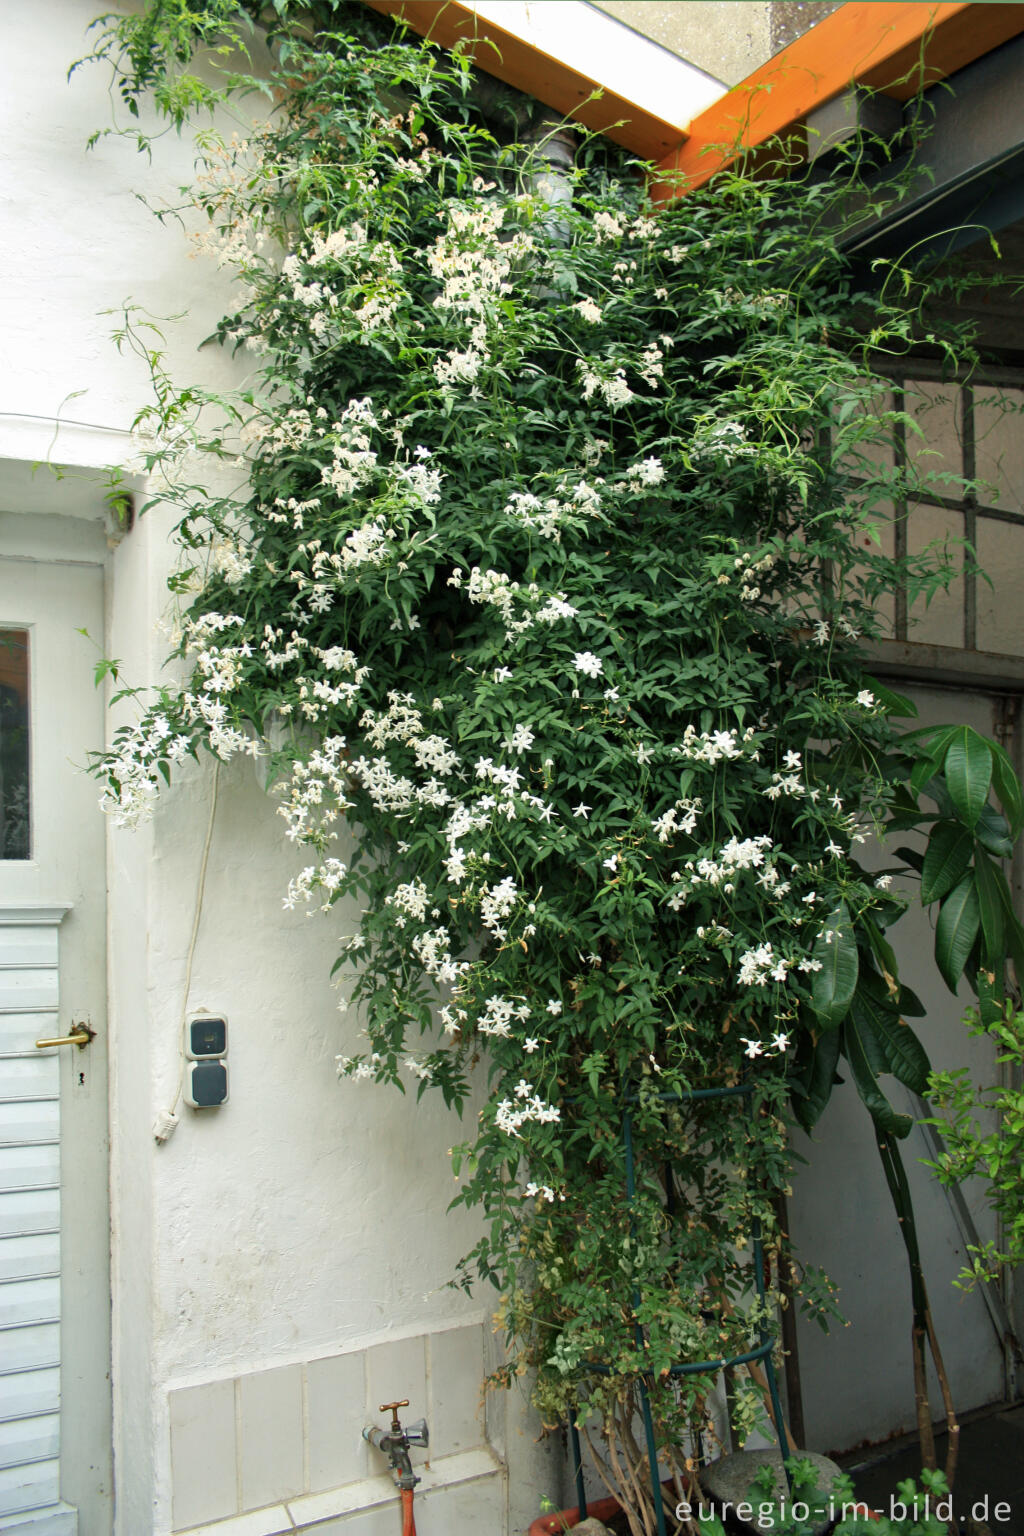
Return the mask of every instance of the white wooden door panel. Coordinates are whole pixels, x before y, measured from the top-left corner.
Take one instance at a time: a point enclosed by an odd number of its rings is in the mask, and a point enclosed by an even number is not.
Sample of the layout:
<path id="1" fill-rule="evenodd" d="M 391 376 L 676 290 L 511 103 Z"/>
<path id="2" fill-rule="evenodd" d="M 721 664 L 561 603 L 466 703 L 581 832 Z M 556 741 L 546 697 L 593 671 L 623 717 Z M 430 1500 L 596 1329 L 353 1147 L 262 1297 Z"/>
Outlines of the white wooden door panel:
<path id="1" fill-rule="evenodd" d="M 20 519 L 16 542 L 2 538 L 9 516 L 0 511 L 0 690 L 0 801 L 0 1184 L 0 1530 L 15 1536 L 21 1526 L 69 1536 L 108 1536 L 111 1528 L 109 1293 L 105 1039 L 105 832 L 94 786 L 80 771 L 89 751 L 102 744 L 102 702 L 91 684 L 96 640 L 103 638 L 103 539 L 95 561 L 58 559 L 60 518 Z M 37 1049 L 36 1040 L 64 1036 L 82 1019 L 97 1033 L 90 1045 Z M 12 740 L 23 754 L 28 718 L 28 764 L 12 759 Z"/>

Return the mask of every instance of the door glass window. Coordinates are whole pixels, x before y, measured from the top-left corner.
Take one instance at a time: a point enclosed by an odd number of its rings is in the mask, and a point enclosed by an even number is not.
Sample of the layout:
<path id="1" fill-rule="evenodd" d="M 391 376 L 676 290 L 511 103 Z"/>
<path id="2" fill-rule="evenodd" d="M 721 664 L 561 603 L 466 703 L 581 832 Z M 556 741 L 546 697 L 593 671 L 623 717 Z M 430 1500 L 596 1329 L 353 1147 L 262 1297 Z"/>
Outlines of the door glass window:
<path id="1" fill-rule="evenodd" d="M 0 628 L 0 858 L 8 860 L 25 860 L 30 858 L 29 690 L 29 635 L 27 630 Z"/>

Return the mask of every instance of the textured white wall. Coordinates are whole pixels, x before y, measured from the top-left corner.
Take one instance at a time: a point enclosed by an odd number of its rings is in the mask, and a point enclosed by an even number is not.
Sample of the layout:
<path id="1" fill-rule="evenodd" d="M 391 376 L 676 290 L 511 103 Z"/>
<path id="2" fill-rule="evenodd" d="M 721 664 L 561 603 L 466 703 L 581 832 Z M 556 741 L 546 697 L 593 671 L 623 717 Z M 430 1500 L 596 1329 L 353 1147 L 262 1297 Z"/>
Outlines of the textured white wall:
<path id="1" fill-rule="evenodd" d="M 230 1102 L 205 1116 L 183 1109 L 181 1126 L 164 1147 L 152 1140 L 153 1117 L 173 1099 L 178 1074 L 183 983 L 212 779 L 211 767 L 187 768 L 161 803 L 153 827 L 110 837 L 110 1002 L 115 1414 L 119 1492 L 118 1529 L 126 1536 L 170 1528 L 168 1386 L 201 1383 L 483 1319 L 487 1296 L 473 1302 L 445 1287 L 456 1260 L 475 1240 L 473 1218 L 445 1213 L 454 1190 L 445 1151 L 461 1132 L 440 1104 L 335 1080 L 334 1056 L 355 1047 L 355 1023 L 340 1014 L 328 976 L 342 915 L 313 918 L 281 910 L 285 886 L 300 863 L 249 761 L 224 767 L 190 1002 L 223 1011 L 230 1020 Z M 5 319 L 0 335 L 0 457 L 31 461 L 47 456 L 63 401 L 65 415 L 87 426 L 64 428 L 51 455 L 73 464 L 110 462 L 126 444 L 123 433 L 148 395 L 145 368 L 111 346 L 109 310 L 131 298 L 155 316 L 187 315 L 168 331 L 170 365 L 180 377 L 214 386 L 239 378 L 230 360 L 212 348 L 195 351 L 227 304 L 226 283 L 209 263 L 193 261 L 176 226 L 160 226 L 134 194 L 171 200 L 192 169 L 188 141 L 169 134 L 156 145 L 152 164 L 116 138 L 86 152 L 85 139 L 111 116 L 104 70 L 93 66 L 65 79 L 69 64 L 85 51 L 94 0 L 51 0 L 5 15 L 0 143 Z M 156 680 L 165 643 L 156 627 L 165 606 L 169 519 L 151 511 L 112 555 L 107 644 L 132 684 Z M 395 1379 L 390 1396 L 412 1396 L 415 1384 Z"/>

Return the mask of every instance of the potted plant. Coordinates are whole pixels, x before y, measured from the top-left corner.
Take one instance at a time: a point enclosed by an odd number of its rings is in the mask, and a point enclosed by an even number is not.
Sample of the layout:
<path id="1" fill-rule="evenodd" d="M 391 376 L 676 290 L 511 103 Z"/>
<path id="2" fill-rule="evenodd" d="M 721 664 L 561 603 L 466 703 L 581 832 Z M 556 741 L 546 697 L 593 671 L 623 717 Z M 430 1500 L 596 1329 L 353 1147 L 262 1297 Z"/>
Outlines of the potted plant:
<path id="1" fill-rule="evenodd" d="M 478 98 L 464 60 L 377 33 L 365 12 L 330 6 L 331 31 L 309 42 L 303 17 L 277 3 L 278 114 L 243 144 L 204 138 L 205 174 L 189 199 L 205 220 L 200 240 L 238 270 L 241 300 L 218 334 L 264 359 L 259 387 L 240 400 L 175 388 L 152 353 L 159 398 L 143 419 L 146 466 L 180 503 L 179 682 L 160 689 L 97 765 L 113 815 L 132 824 L 187 757 L 266 753 L 289 837 L 310 855 L 286 902 L 362 912 L 337 941 L 363 1035 L 339 1060 L 342 1076 L 437 1092 L 458 1111 L 483 1077 L 485 1105 L 452 1156 L 459 1202 L 479 1207 L 483 1225 L 460 1279 L 493 1282 L 509 1354 L 498 1381 L 529 1373 L 544 1422 L 576 1421 L 635 1536 L 666 1528 L 649 1472 L 659 1460 L 670 1506 L 693 1492 L 696 1467 L 721 1441 L 711 1398 L 722 1360 L 769 1366 L 782 1243 L 774 1197 L 788 1185 L 790 1117 L 811 1125 L 827 1101 L 841 1054 L 879 1130 L 895 1199 L 904 1199 L 896 1141 L 908 1128 L 884 1097 L 883 1074 L 920 1086 L 929 1068 L 887 934 L 906 903 L 892 885 L 917 859 L 897 852 L 881 874 L 861 861 L 865 837 L 890 827 L 924 832 L 923 897 L 939 902 L 936 961 L 952 987 L 964 973 L 994 1007 L 1021 937 L 997 860 L 1021 824 L 1020 792 L 1003 749 L 965 728 L 906 733 L 907 704 L 864 673 L 858 645 L 880 632 L 879 596 L 898 588 L 929 594 L 950 574 L 930 556 L 894 561 L 872 539 L 893 489 L 872 455 L 903 423 L 879 398 L 878 361 L 919 335 L 925 290 L 909 272 L 867 290 L 841 254 L 834 230 L 857 167 L 829 179 L 725 172 L 710 191 L 653 208 L 640 170 L 604 141 L 583 137 L 573 171 L 553 162 L 544 115 Z M 154 9 L 110 23 L 96 51 L 114 61 L 129 104 L 156 78 L 172 116 L 202 91 L 173 73 L 201 36 L 230 34 L 240 12 L 212 2 L 172 21 Z M 244 492 L 217 496 L 175 467 L 192 450 L 246 459 Z M 738 1377 L 732 1415 L 740 1434 L 764 1418 L 764 1380 Z M 805 1270 L 803 1305 L 825 1311 L 830 1301 Z M 930 1327 L 917 1265 L 915 1340 Z"/>

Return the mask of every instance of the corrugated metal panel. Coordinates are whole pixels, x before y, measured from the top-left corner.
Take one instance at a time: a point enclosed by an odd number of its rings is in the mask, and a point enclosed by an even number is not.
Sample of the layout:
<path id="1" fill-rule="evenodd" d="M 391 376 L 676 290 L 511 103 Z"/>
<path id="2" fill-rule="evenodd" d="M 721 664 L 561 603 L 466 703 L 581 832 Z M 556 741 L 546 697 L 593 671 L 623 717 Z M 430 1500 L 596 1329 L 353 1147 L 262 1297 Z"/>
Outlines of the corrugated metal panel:
<path id="1" fill-rule="evenodd" d="M 59 1499 L 60 1175 L 60 1061 L 58 1050 L 37 1051 L 35 1039 L 60 1033 L 58 1009 L 58 931 L 50 918 L 7 925 L 0 912 L 0 1372 L 0 1518 L 54 1506 Z"/>

